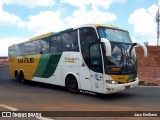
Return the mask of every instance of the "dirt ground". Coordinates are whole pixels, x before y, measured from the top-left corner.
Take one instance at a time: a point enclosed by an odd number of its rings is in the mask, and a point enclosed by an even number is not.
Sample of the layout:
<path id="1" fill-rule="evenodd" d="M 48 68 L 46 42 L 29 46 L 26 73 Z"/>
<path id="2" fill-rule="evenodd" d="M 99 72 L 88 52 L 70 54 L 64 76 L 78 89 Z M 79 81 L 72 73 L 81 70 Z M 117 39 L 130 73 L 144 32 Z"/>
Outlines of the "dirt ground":
<path id="1" fill-rule="evenodd" d="M 159 79 L 149 78 L 139 78 L 139 82 L 140 80 L 139 85 L 146 86 L 160 86 L 160 79 L 158 80 Z"/>

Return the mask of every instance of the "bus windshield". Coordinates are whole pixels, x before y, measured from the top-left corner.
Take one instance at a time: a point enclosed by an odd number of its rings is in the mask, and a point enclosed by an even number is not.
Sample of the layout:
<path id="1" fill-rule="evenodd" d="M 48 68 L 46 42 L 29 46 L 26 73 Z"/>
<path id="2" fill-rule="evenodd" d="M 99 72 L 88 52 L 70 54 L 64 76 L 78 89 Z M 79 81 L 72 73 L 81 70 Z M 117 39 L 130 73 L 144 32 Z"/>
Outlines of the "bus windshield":
<path id="1" fill-rule="evenodd" d="M 132 44 L 117 43 L 113 43 L 112 41 L 111 45 L 112 51 L 112 56 L 106 58 L 106 65 L 107 63 L 106 68 L 107 72 L 111 73 L 115 73 L 126 74 L 133 73 L 137 71 L 137 63 L 136 58 L 135 51 L 134 47 L 132 50 Z M 130 51 L 132 52 L 129 52 Z"/>
<path id="2" fill-rule="evenodd" d="M 131 39 L 128 32 L 120 30 L 107 28 L 103 27 L 99 27 L 101 28 L 98 28 L 99 33 L 101 38 L 105 38 L 112 42 L 119 42 L 132 43 Z"/>
<path id="3" fill-rule="evenodd" d="M 128 32 L 115 29 L 111 29 L 102 27 L 103 28 L 98 28 L 98 31 L 100 35 L 100 38 L 105 38 L 109 40 L 111 44 L 111 52 L 112 52 L 110 57 L 106 57 L 106 63 L 105 67 L 106 73 L 113 74 L 128 74 L 133 73 L 137 71 L 137 64 L 135 50 L 133 46 L 133 44 L 131 40 Z"/>

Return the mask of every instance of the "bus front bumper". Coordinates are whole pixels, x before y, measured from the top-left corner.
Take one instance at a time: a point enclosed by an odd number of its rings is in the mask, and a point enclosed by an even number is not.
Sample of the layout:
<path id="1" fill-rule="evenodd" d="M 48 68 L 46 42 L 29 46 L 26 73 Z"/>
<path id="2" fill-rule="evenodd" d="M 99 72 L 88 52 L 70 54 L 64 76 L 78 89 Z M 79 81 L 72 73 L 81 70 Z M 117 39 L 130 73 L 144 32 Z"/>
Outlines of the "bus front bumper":
<path id="1" fill-rule="evenodd" d="M 116 93 L 121 91 L 133 88 L 137 87 L 139 82 L 138 78 L 137 77 L 136 81 L 130 83 L 122 84 L 106 84 L 108 83 L 105 84 L 103 93 L 106 94 Z"/>

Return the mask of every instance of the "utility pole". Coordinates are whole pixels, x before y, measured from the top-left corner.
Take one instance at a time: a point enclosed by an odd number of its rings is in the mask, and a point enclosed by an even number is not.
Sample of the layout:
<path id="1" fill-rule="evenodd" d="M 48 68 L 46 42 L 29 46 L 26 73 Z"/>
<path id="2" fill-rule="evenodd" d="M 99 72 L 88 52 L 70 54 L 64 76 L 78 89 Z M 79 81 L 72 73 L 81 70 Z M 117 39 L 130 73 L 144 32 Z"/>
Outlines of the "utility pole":
<path id="1" fill-rule="evenodd" d="M 160 6 L 158 6 L 158 10 L 156 16 L 157 28 L 157 47 L 159 44 L 159 40 L 160 34 L 159 36 L 160 30 L 159 31 L 160 27 Z"/>

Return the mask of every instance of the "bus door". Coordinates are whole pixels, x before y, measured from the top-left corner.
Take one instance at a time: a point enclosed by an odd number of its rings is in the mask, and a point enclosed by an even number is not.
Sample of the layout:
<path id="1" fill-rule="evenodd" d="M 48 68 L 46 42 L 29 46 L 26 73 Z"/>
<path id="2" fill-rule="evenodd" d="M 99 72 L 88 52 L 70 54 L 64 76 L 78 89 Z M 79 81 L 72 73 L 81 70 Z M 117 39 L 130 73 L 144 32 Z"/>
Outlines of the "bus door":
<path id="1" fill-rule="evenodd" d="M 100 49 L 100 45 L 98 39 L 97 34 L 94 28 L 90 27 L 87 27 L 79 29 L 80 39 L 81 51 L 82 55 L 85 65 L 82 65 L 84 66 L 80 68 L 80 72 L 81 88 L 85 90 L 93 91 L 98 92 L 102 92 L 103 90 L 103 84 L 102 63 L 102 59 Z"/>
<path id="2" fill-rule="evenodd" d="M 100 49 L 100 45 L 101 44 L 98 43 L 90 45 L 90 51 L 89 49 L 90 53 L 89 51 L 90 59 L 90 69 L 91 81 L 91 85 L 92 91 L 93 91 L 97 92 L 102 93 L 103 89 L 103 71 L 102 58 Z"/>

